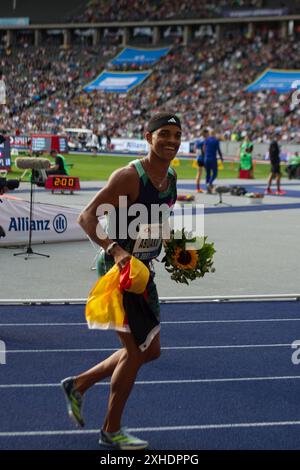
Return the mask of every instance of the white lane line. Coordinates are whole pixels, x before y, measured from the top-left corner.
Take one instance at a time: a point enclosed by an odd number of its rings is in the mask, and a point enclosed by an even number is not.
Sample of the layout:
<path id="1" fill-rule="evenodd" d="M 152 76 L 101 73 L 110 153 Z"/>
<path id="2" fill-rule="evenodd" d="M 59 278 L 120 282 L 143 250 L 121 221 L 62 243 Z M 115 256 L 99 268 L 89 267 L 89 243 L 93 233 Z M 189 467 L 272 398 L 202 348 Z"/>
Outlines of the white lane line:
<path id="1" fill-rule="evenodd" d="M 287 322 L 300 321 L 300 318 L 285 318 L 277 319 L 271 318 L 273 319 L 245 319 L 241 320 L 237 319 L 229 320 L 194 320 L 172 321 L 162 321 L 161 324 L 182 324 L 180 325 L 189 324 L 210 324 L 242 323 L 252 323 L 275 322 Z M 87 326 L 86 322 L 78 322 L 74 323 L 6 323 L 0 324 L 0 327 L 39 327 L 46 326 L 44 327 L 65 326 Z"/>
<path id="2" fill-rule="evenodd" d="M 300 376 L 267 376 L 265 377 L 245 377 L 223 378 L 201 379 L 193 379 L 171 380 L 142 381 L 136 381 L 135 384 L 138 385 L 157 385 L 180 384 L 187 384 L 210 383 L 217 383 L 259 381 L 272 381 L 299 380 Z M 42 384 L 5 384 L 0 385 L 0 389 L 37 388 L 56 388 L 62 386 L 58 383 L 46 383 Z M 98 386 L 108 386 L 111 384 L 108 382 L 102 382 L 94 385 Z"/>
<path id="3" fill-rule="evenodd" d="M 0 324 L 0 327 L 40 327 L 44 326 L 47 327 L 52 326 L 50 327 L 57 326 L 87 326 L 87 323 L 6 323 L 8 324 L 3 323 L 5 324 Z"/>
<path id="4" fill-rule="evenodd" d="M 223 345 L 201 346 L 185 346 L 163 347 L 160 349 L 164 350 L 195 350 L 218 349 L 228 349 L 267 348 L 272 348 L 287 347 L 291 348 L 291 343 L 277 344 L 262 344 L 230 345 Z M 27 353 L 31 354 L 38 353 L 58 353 L 97 352 L 113 352 L 118 350 L 120 348 L 90 348 L 88 349 L 48 349 L 26 350 L 7 350 L 6 353 L 15 354 L 23 354 Z"/>
<path id="5" fill-rule="evenodd" d="M 267 322 L 281 322 L 296 321 L 300 321 L 300 318 L 279 318 L 281 319 L 274 318 L 276 319 L 273 318 L 269 319 L 239 319 L 217 320 L 207 320 L 185 321 L 170 321 L 160 322 L 163 324 L 185 324 L 183 323 L 191 324 L 198 323 L 203 324 L 210 323 L 214 324 L 215 323 L 246 323 Z"/>
<path id="6" fill-rule="evenodd" d="M 150 427 L 138 428 L 131 428 L 127 430 L 130 432 L 160 432 L 183 431 L 208 430 L 231 429 L 250 428 L 269 427 L 298 426 L 300 425 L 300 421 L 279 421 L 275 422 L 260 422 L 238 423 L 210 424 L 195 425 L 173 426 Z M 99 434 L 99 429 L 89 429 L 85 430 L 66 430 L 44 431 L 13 432 L 0 432 L 0 437 L 21 437 L 44 436 L 76 435 L 93 434 Z"/>

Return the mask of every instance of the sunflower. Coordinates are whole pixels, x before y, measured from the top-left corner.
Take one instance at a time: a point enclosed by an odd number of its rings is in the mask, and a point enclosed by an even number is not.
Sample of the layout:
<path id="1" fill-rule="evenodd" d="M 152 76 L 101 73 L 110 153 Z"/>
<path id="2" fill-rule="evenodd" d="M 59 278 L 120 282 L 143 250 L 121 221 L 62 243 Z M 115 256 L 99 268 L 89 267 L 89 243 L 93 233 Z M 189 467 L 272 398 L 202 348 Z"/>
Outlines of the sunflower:
<path id="1" fill-rule="evenodd" d="M 176 248 L 175 253 L 173 257 L 173 266 L 178 269 L 194 269 L 197 267 L 198 259 L 198 255 L 196 250 L 185 250 L 181 248 Z"/>
<path id="2" fill-rule="evenodd" d="M 186 233 L 185 229 L 183 228 L 177 232 L 171 231 L 171 235 L 169 240 L 165 240 L 164 244 L 165 250 L 165 255 L 162 261 L 165 265 L 165 269 L 171 275 L 171 279 L 176 282 L 188 284 L 195 279 L 204 277 L 206 273 L 215 272 L 215 269 L 213 265 L 213 259 L 215 252 L 214 243 L 207 243 L 207 237 L 196 237 L 192 238 L 192 234 Z M 198 248 L 192 249 L 187 249 L 191 243 Z"/>

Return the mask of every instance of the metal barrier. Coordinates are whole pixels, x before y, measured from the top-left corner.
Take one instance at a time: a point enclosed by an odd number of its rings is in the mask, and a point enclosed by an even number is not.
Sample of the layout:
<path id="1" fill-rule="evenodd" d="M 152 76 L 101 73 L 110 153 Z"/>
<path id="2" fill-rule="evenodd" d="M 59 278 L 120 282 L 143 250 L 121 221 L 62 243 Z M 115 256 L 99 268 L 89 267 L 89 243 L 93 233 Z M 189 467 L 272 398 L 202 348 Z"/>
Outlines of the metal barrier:
<path id="1" fill-rule="evenodd" d="M 222 302 L 245 301 L 268 301 L 281 300 L 300 301 L 300 293 L 296 294 L 284 294 L 246 295 L 201 296 L 173 297 L 160 297 L 160 303 L 188 303 L 193 302 L 197 303 L 204 302 Z M 81 298 L 77 299 L 4 299 L 0 300 L 0 305 L 34 305 L 71 304 L 85 304 L 87 299 Z"/>

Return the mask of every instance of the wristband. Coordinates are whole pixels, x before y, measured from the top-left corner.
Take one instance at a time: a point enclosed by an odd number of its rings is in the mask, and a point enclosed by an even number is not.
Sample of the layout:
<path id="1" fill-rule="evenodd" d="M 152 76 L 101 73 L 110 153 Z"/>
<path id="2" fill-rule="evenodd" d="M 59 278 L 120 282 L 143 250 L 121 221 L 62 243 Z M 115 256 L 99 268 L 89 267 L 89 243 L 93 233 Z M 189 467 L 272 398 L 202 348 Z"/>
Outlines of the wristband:
<path id="1" fill-rule="evenodd" d="M 111 253 L 114 247 L 115 247 L 119 244 L 117 242 L 113 242 L 107 247 L 106 252 L 109 255 L 111 255 Z"/>

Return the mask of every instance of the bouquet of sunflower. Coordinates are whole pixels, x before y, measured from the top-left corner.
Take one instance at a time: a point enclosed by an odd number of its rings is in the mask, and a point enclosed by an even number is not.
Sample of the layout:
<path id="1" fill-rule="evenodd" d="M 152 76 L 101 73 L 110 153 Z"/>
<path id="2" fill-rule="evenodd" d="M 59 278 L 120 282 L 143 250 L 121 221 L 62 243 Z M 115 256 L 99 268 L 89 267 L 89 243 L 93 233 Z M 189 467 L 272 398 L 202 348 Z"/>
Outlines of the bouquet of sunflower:
<path id="1" fill-rule="evenodd" d="M 172 229 L 170 239 L 164 242 L 165 251 L 165 255 L 162 261 L 165 265 L 165 269 L 171 274 L 171 279 L 179 283 L 184 283 L 188 285 L 190 281 L 203 277 L 208 272 L 215 272 L 215 268 L 213 266 L 213 257 L 215 253 L 214 243 L 207 243 L 207 237 L 197 237 L 191 238 L 191 233 L 186 233 L 184 227 L 183 229 L 175 232 Z"/>

